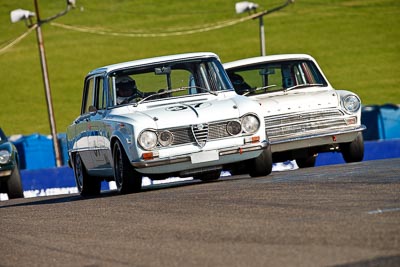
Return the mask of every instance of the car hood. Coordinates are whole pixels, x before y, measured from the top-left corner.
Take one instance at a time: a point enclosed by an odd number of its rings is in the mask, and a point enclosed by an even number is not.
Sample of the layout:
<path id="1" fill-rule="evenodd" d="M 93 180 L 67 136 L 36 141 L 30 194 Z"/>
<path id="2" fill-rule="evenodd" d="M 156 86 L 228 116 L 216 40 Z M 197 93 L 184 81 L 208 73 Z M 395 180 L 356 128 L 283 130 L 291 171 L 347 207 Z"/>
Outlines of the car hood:
<path id="1" fill-rule="evenodd" d="M 254 96 L 250 96 L 250 98 L 259 102 L 265 115 L 271 115 L 287 113 L 294 112 L 299 112 L 320 109 L 337 107 L 340 105 L 339 100 L 338 93 L 334 90 L 320 90 L 316 91 L 315 88 L 311 91 L 306 89 L 289 91 L 290 92 L 279 92 L 273 93 Z"/>
<path id="2" fill-rule="evenodd" d="M 210 100 L 206 98 L 191 102 L 186 101 L 182 102 L 178 102 L 158 104 L 157 103 L 142 105 L 136 108 L 132 107 L 128 108 L 137 110 L 119 115 L 125 117 L 134 124 L 140 123 L 146 124 L 146 128 L 156 127 L 160 129 L 172 127 L 177 127 L 195 124 L 206 123 L 213 121 L 217 121 L 240 117 L 244 113 L 238 108 L 237 99 L 233 97 L 226 98 L 222 97 L 217 97 L 216 99 Z"/>

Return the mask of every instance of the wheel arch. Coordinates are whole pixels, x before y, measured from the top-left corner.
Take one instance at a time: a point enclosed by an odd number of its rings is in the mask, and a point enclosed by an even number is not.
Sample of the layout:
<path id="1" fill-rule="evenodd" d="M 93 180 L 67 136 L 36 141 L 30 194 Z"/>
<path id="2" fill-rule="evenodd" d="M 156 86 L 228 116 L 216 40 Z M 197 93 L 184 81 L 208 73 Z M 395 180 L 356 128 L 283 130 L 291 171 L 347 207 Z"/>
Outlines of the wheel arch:
<path id="1" fill-rule="evenodd" d="M 139 153 L 138 148 L 133 135 L 129 137 L 125 136 L 118 132 L 116 132 L 110 139 L 110 149 L 112 157 L 114 148 L 116 142 L 119 142 L 121 145 L 128 158 L 131 162 L 135 160 L 139 157 Z"/>

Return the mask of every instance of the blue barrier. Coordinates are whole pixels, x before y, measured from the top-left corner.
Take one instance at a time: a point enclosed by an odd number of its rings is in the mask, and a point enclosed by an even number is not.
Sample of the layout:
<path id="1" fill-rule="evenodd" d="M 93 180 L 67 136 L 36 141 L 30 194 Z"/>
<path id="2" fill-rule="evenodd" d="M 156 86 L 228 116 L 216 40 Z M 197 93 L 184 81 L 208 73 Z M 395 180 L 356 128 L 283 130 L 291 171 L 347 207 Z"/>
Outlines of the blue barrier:
<path id="1" fill-rule="evenodd" d="M 24 191 L 33 190 L 39 190 L 49 188 L 75 187 L 76 185 L 74 177 L 73 170 L 67 166 L 57 167 L 59 168 L 54 167 L 50 168 L 33 170 L 21 170 L 21 177 Z"/>
<path id="2" fill-rule="evenodd" d="M 55 167 L 55 159 L 53 149 L 52 139 L 40 134 L 33 134 L 28 136 L 23 136 L 20 138 L 13 142 L 17 149 L 19 154 L 20 164 L 20 169 L 37 169 Z"/>
<path id="3" fill-rule="evenodd" d="M 72 168 L 64 166 L 65 167 L 43 169 L 39 170 L 21 170 L 21 175 L 24 191 L 31 190 L 45 190 L 49 188 L 57 188 L 74 187 L 76 186 Z M 393 140 L 369 141 L 365 141 L 365 151 L 364 160 L 372 160 L 392 158 L 400 158 L 400 139 L 395 139 Z M 316 165 L 318 166 L 345 163 L 340 153 L 331 152 L 333 153 L 321 153 L 317 158 Z M 109 188 L 107 183 L 102 183 L 102 190 L 107 190 Z"/>
<path id="4" fill-rule="evenodd" d="M 20 162 L 20 169 L 29 169 L 31 170 L 47 168 L 56 167 L 55 156 L 53 144 L 51 136 L 41 135 L 36 133 L 26 136 L 19 136 L 16 140 L 14 137 L 12 141 L 18 150 Z M 57 135 L 58 143 L 60 144 L 62 161 L 63 165 L 68 165 L 68 154 L 66 137 L 66 133 L 61 133 Z"/>
<path id="5" fill-rule="evenodd" d="M 396 158 L 400 158 L 400 139 L 394 139 L 390 140 L 368 141 L 364 141 L 364 161 L 381 159 Z M 345 163 L 345 162 L 340 152 L 332 152 L 330 153 L 320 153 L 317 158 L 316 162 L 316 166 L 330 165 L 337 164 L 341 164 Z"/>
<path id="6" fill-rule="evenodd" d="M 76 187 L 76 185 L 73 170 L 72 168 L 65 166 L 61 167 L 56 167 L 43 169 L 31 170 L 21 170 L 21 179 L 23 186 L 23 191 L 36 190 L 45 190 L 49 188 L 61 188 Z M 108 183 L 102 182 L 101 190 L 105 190 L 109 189 Z"/>
<path id="7" fill-rule="evenodd" d="M 364 140 L 370 140 L 393 139 L 400 138 L 400 109 L 398 105 L 390 104 L 386 104 L 381 106 L 375 105 L 363 106 L 362 110 L 361 123 L 365 125 L 367 128 L 363 133 Z"/>

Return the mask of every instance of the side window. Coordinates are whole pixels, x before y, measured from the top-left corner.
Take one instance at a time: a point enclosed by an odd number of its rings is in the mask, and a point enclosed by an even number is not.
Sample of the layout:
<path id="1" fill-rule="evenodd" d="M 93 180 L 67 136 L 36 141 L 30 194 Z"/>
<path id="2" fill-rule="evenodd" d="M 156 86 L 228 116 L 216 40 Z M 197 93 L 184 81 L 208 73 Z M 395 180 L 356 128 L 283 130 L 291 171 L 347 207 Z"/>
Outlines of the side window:
<path id="1" fill-rule="evenodd" d="M 97 77 L 96 80 L 97 98 L 96 108 L 99 110 L 104 109 L 107 107 L 107 101 L 106 90 L 104 90 L 103 78 L 101 77 Z"/>
<path id="2" fill-rule="evenodd" d="M 105 94 L 108 94 L 108 99 L 109 103 L 113 106 L 115 105 L 114 94 L 115 88 L 114 90 L 113 80 L 116 78 L 112 77 L 109 77 L 107 81 L 108 83 L 108 85 L 105 91 Z"/>
<path id="3" fill-rule="evenodd" d="M 81 114 L 84 114 L 89 113 L 89 107 L 93 105 L 94 95 L 94 89 L 93 84 L 94 86 L 94 82 L 93 78 L 86 80 L 84 91 L 84 96 L 83 103 L 82 107 Z"/>

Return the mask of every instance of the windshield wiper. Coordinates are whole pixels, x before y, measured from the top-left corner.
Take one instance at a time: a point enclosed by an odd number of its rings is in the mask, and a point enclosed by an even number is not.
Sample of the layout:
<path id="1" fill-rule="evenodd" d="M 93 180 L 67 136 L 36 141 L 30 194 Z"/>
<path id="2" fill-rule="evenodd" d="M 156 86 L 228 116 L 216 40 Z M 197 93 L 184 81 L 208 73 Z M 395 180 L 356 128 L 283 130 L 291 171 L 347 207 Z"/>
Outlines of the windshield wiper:
<path id="1" fill-rule="evenodd" d="M 209 89 L 197 86 L 189 86 L 187 87 L 181 87 L 174 89 L 166 90 L 156 93 L 149 95 L 143 98 L 139 101 L 135 103 L 132 104 L 135 106 L 137 106 L 147 100 L 153 97 L 171 93 L 175 92 L 184 91 L 192 88 L 199 89 L 203 91 L 205 91 L 216 96 L 218 95 L 217 92 L 209 90 Z"/>
<path id="2" fill-rule="evenodd" d="M 180 88 L 190 89 L 194 88 L 195 89 L 199 89 L 203 91 L 207 92 L 216 96 L 219 94 L 215 91 L 210 90 L 206 88 L 198 86 L 189 86 L 187 87 L 182 87 Z"/>
<path id="3" fill-rule="evenodd" d="M 156 93 L 149 95 L 143 98 L 139 101 L 135 103 L 134 102 L 134 106 L 137 106 L 147 100 L 155 96 L 158 96 L 170 93 L 176 92 L 183 91 L 187 89 L 186 87 L 182 87 L 174 89 L 166 90 Z"/>
<path id="4" fill-rule="evenodd" d="M 260 90 L 264 90 L 270 88 L 278 86 L 276 85 L 269 85 L 267 86 L 259 87 L 252 89 L 248 90 L 250 91 L 244 93 L 243 95 L 245 96 L 249 94 Z"/>
<path id="5" fill-rule="evenodd" d="M 295 89 L 307 87 L 320 86 L 325 86 L 322 84 L 300 84 L 290 87 L 287 88 L 283 91 L 285 92 Z"/>

